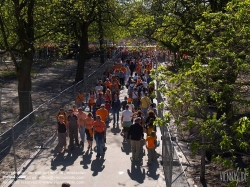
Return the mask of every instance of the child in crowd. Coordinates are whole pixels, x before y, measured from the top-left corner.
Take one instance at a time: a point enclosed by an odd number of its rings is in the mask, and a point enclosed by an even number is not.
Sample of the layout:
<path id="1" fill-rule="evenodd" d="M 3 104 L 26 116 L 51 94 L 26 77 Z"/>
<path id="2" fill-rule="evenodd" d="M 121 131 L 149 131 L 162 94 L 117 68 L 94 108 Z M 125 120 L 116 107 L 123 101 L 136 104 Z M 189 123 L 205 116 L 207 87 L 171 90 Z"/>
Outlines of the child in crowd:
<path id="1" fill-rule="evenodd" d="M 148 151 L 148 164 L 151 165 L 155 158 L 155 142 L 157 138 L 156 135 L 155 131 L 152 131 L 150 135 L 151 136 L 147 136 L 146 141 L 146 147 Z"/>

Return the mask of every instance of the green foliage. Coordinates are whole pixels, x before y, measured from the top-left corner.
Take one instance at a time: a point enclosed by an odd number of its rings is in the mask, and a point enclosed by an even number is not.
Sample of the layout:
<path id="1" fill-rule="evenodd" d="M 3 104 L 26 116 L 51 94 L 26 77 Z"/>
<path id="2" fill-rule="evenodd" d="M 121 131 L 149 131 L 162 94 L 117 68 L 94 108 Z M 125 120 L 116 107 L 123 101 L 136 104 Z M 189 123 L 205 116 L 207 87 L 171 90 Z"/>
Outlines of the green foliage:
<path id="1" fill-rule="evenodd" d="M 195 3 L 191 1 L 164 1 L 161 11 L 156 13 L 152 10 L 143 10 L 148 13 L 146 17 L 140 16 L 134 21 L 133 25 L 139 34 L 155 40 L 167 47 L 174 52 L 185 53 L 190 56 L 188 61 L 180 61 L 182 65 L 179 69 L 178 73 L 169 72 L 166 67 L 158 67 L 158 70 L 152 71 L 152 76 L 156 79 L 164 83 L 159 89 L 162 94 L 168 97 L 168 103 L 170 114 L 169 116 L 175 120 L 175 124 L 179 129 L 195 131 L 191 146 L 191 150 L 195 153 L 202 149 L 211 150 L 219 155 L 216 160 L 229 168 L 234 167 L 233 163 L 234 157 L 227 159 L 220 157 L 222 153 L 230 152 L 233 156 L 236 152 L 243 152 L 249 149 L 250 142 L 248 138 L 250 130 L 249 127 L 249 119 L 246 117 L 234 117 L 241 116 L 238 108 L 249 106 L 249 99 L 243 97 L 241 90 L 249 84 L 247 80 L 242 80 L 242 76 L 249 70 L 250 13 L 250 1 L 231 1 L 226 5 L 225 1 L 219 5 L 200 3 Z M 215 109 L 210 109 L 209 99 L 215 103 Z M 146 29 L 148 25 L 152 25 L 152 29 Z M 159 15 L 163 19 L 157 19 Z M 206 139 L 201 142 L 202 137 Z M 140 26 L 136 24 L 140 22 Z"/>

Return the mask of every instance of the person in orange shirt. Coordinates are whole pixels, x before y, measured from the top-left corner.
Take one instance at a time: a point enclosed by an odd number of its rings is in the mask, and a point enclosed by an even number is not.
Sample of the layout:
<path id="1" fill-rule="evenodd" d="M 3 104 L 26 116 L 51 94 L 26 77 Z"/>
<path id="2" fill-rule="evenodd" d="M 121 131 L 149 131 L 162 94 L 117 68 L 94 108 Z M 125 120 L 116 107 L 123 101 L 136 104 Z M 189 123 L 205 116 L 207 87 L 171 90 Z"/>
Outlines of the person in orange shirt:
<path id="1" fill-rule="evenodd" d="M 149 135 L 146 139 L 146 147 L 148 151 L 148 162 L 149 166 L 154 160 L 155 156 L 155 142 L 157 138 L 155 131 L 152 131 L 150 135 L 150 137 Z"/>
<path id="2" fill-rule="evenodd" d="M 107 89 L 104 95 L 105 102 L 106 101 L 108 101 L 111 105 L 112 99 L 112 94 L 110 89 Z"/>
<path id="3" fill-rule="evenodd" d="M 80 90 L 79 90 L 77 94 L 75 99 L 75 103 L 77 106 L 77 108 L 80 107 L 84 106 L 83 105 L 84 96 L 83 95 Z"/>
<path id="4" fill-rule="evenodd" d="M 101 104 L 100 109 L 99 109 L 95 112 L 97 113 L 95 114 L 100 116 L 102 121 L 104 121 L 104 123 L 107 121 L 109 113 L 108 114 L 108 110 L 105 109 L 105 104 Z"/>
<path id="5" fill-rule="evenodd" d="M 119 96 L 119 84 L 118 80 L 114 77 L 112 77 L 112 81 L 111 90 L 113 96 L 116 92 Z"/>
<path id="6" fill-rule="evenodd" d="M 138 64 L 137 64 L 136 68 L 136 72 L 139 76 L 141 73 L 141 66 Z"/>
<path id="7" fill-rule="evenodd" d="M 124 72 L 124 74 L 126 74 L 127 68 L 124 66 L 122 66 L 120 70 Z"/>
<path id="8" fill-rule="evenodd" d="M 101 147 L 104 143 L 104 137 L 105 127 L 105 123 L 101 120 L 101 116 L 99 115 L 97 115 L 96 118 L 96 120 L 93 125 L 95 134 L 95 138 L 97 147 L 97 153 L 96 157 L 100 158 L 99 157 L 101 156 L 101 152 L 100 151 Z"/>
<path id="9" fill-rule="evenodd" d="M 111 82 L 108 77 L 107 79 L 106 77 L 106 79 L 104 83 L 104 88 L 105 92 L 107 89 L 111 89 Z"/>
<path id="10" fill-rule="evenodd" d="M 84 120 L 85 132 L 87 137 L 88 145 L 88 150 L 89 148 L 91 152 L 92 150 L 93 134 L 93 129 L 94 121 L 92 113 L 90 112 Z"/>

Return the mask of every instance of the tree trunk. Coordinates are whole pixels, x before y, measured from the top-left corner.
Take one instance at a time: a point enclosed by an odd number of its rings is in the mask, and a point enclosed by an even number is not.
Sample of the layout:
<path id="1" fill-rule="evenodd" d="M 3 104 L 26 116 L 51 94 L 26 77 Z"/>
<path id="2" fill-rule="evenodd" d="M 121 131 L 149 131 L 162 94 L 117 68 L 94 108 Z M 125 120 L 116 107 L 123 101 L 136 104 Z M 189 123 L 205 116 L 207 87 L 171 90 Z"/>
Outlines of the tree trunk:
<path id="1" fill-rule="evenodd" d="M 84 76 L 84 72 L 85 64 L 87 56 L 88 46 L 88 28 L 87 24 L 83 24 L 81 32 L 80 44 L 79 53 L 79 57 L 77 67 L 75 81 L 76 83 L 82 80 L 83 80 Z"/>
<path id="2" fill-rule="evenodd" d="M 104 60 L 104 54 L 105 50 L 104 43 L 104 32 L 102 22 L 102 15 L 101 10 L 98 9 L 99 12 L 98 13 L 99 18 L 98 23 L 99 32 L 99 36 L 100 52 L 100 62 L 102 65 L 105 61 Z"/>
<path id="3" fill-rule="evenodd" d="M 31 94 L 31 86 L 32 88 L 31 78 L 30 74 L 33 61 L 33 57 L 32 53 L 29 54 L 25 53 L 28 55 L 23 55 L 22 59 L 22 63 L 17 73 L 18 83 L 18 88 L 19 106 L 20 114 L 19 119 L 21 119 L 33 111 L 33 108 Z"/>

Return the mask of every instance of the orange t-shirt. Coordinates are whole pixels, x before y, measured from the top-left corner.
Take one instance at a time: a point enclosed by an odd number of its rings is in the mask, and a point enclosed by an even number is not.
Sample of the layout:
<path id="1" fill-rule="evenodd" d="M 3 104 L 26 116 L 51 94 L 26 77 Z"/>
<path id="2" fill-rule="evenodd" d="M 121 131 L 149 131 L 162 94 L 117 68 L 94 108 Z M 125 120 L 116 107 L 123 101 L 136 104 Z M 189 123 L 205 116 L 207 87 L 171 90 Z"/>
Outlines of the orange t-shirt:
<path id="1" fill-rule="evenodd" d="M 100 115 L 102 121 L 105 122 L 106 122 L 107 117 L 108 115 L 108 111 L 105 109 L 99 109 L 96 111 L 96 115 Z"/>
<path id="2" fill-rule="evenodd" d="M 84 122 L 86 129 L 92 129 L 93 128 L 94 120 L 93 118 L 88 117 L 86 118 L 85 118 Z"/>
<path id="3" fill-rule="evenodd" d="M 76 103 L 80 103 L 84 101 L 83 100 L 84 98 L 82 94 L 77 94 L 76 97 Z"/>
<path id="4" fill-rule="evenodd" d="M 155 141 L 157 137 L 155 136 L 156 137 L 148 136 L 146 139 L 147 144 L 147 148 L 151 149 L 155 148 L 155 146 L 154 141 Z"/>
<path id="5" fill-rule="evenodd" d="M 126 67 L 123 66 L 121 69 L 122 73 L 123 71 L 124 73 L 125 74 L 127 70 Z"/>
<path id="6" fill-rule="evenodd" d="M 105 131 L 105 123 L 102 121 L 95 121 L 93 125 L 94 126 L 94 130 L 97 132 L 101 133 Z"/>
<path id="7" fill-rule="evenodd" d="M 142 67 L 138 66 L 136 68 L 136 73 L 139 74 L 140 74 L 141 70 L 141 68 Z"/>

